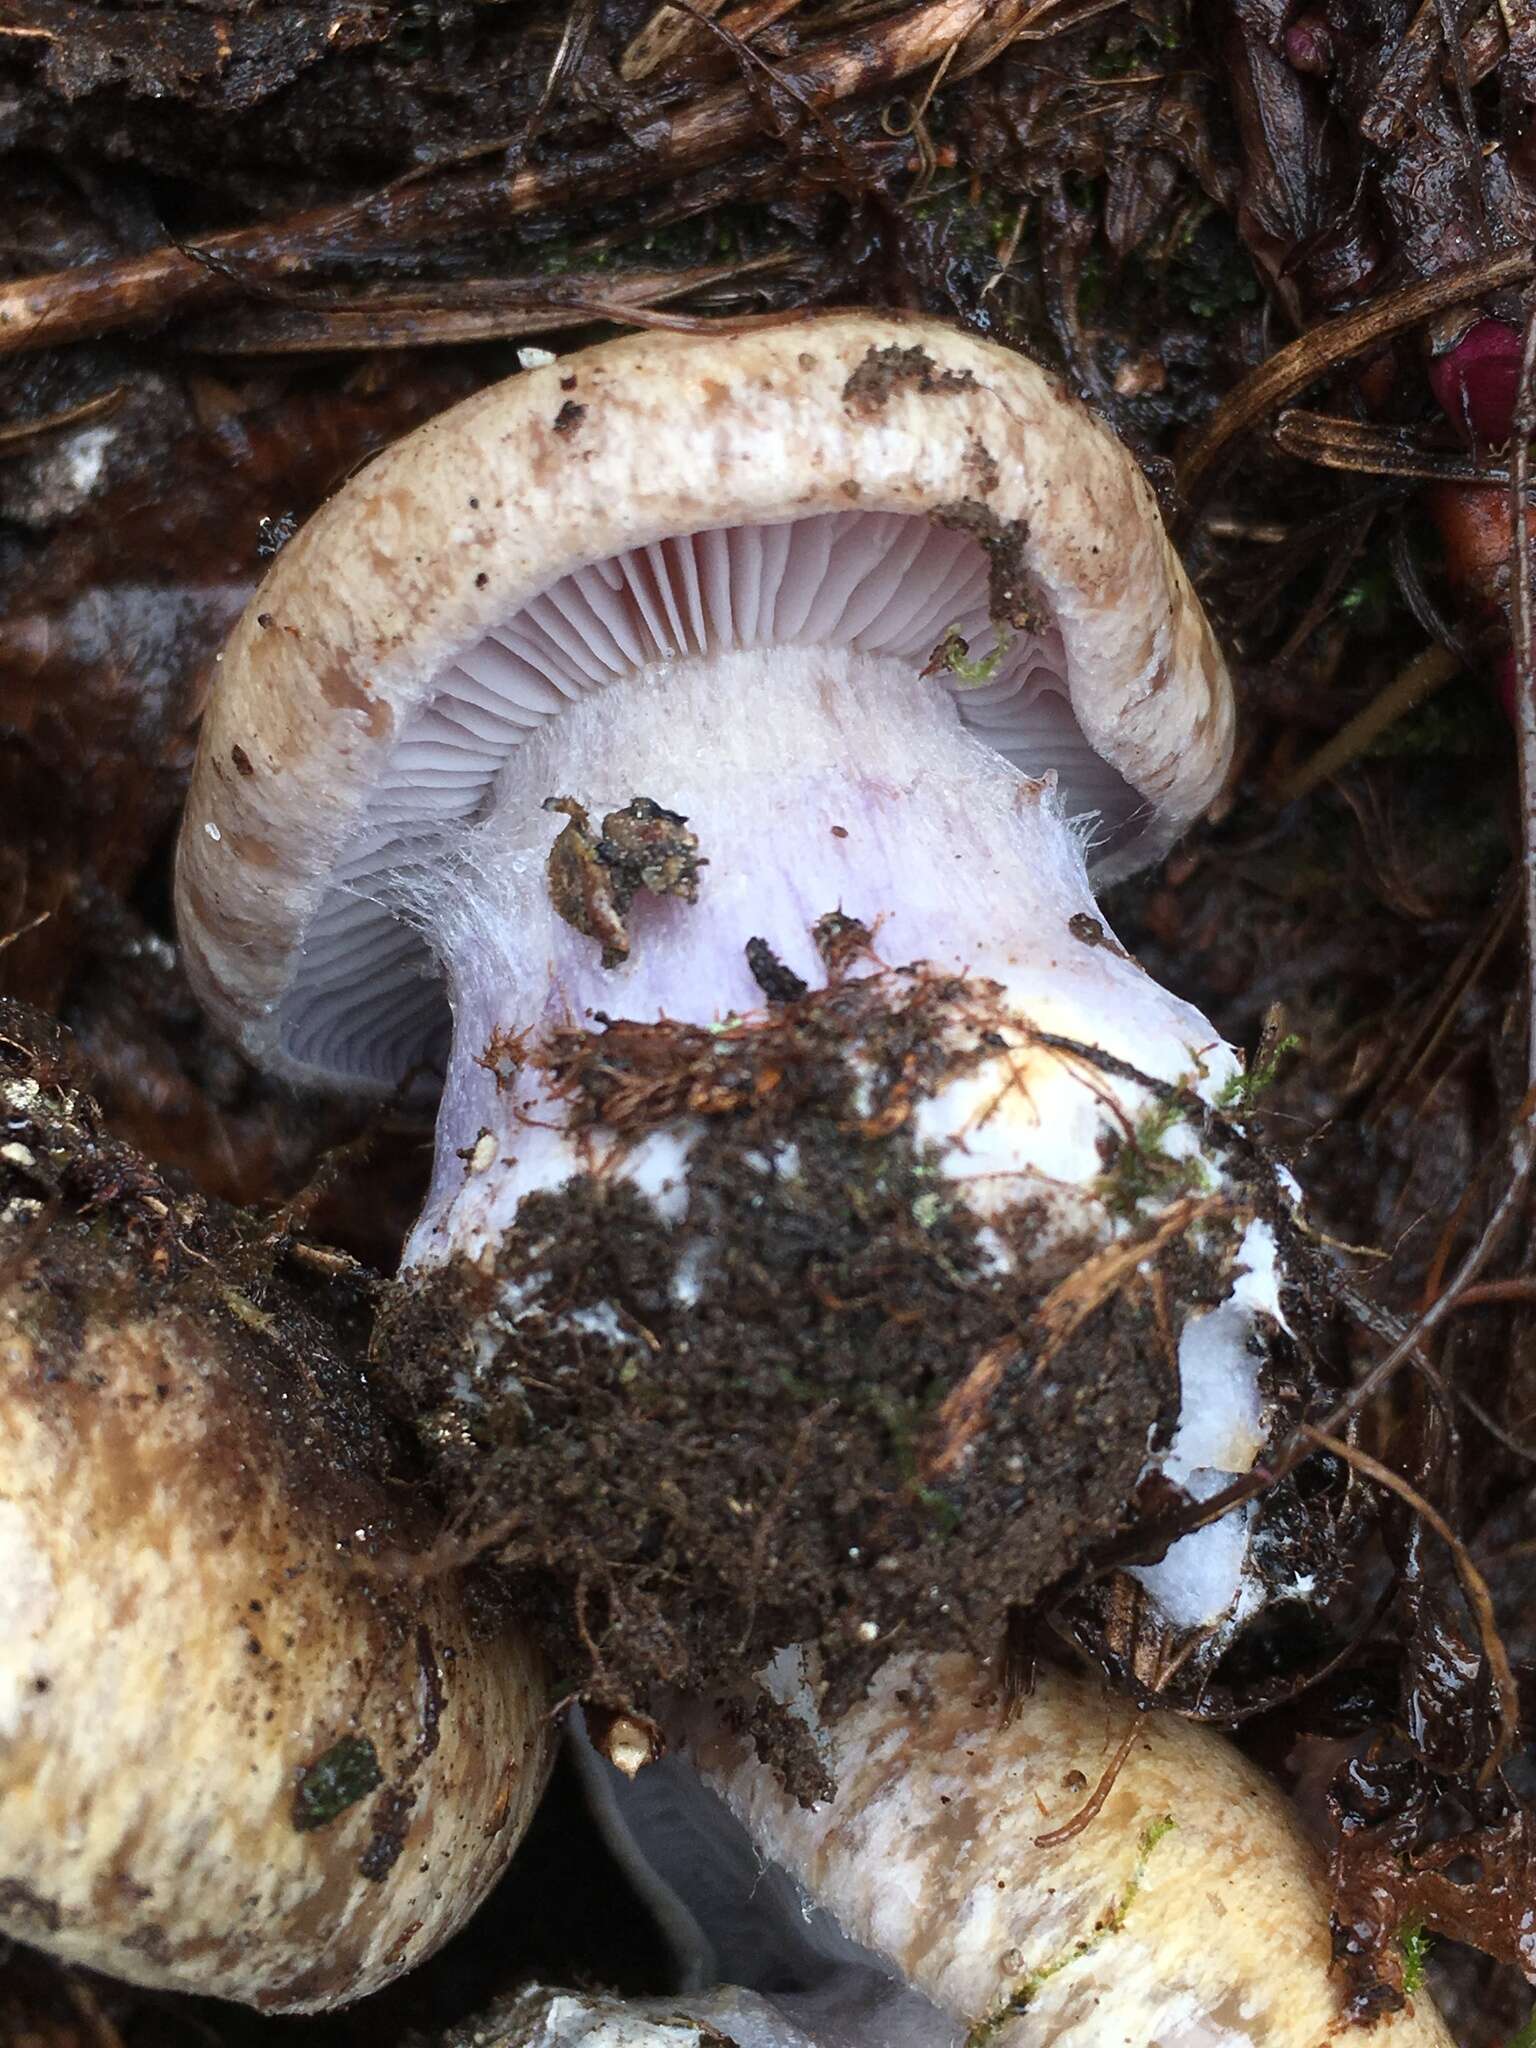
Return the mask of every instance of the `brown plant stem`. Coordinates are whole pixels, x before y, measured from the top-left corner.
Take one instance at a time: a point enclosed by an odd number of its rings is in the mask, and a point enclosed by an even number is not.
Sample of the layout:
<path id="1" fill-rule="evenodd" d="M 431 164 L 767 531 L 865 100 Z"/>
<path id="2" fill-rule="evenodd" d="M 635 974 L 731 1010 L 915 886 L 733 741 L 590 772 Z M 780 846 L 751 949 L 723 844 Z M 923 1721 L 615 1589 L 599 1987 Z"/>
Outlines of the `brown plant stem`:
<path id="1" fill-rule="evenodd" d="M 1416 326 L 1440 312 L 1509 285 L 1524 283 L 1536 270 L 1536 254 L 1517 249 L 1457 266 L 1438 276 L 1374 298 L 1362 306 L 1312 328 L 1251 371 L 1227 395 L 1188 446 L 1178 469 L 1177 485 L 1187 521 L 1218 479 L 1230 445 L 1275 409 L 1349 357 Z"/>
<path id="2" fill-rule="evenodd" d="M 0 356 L 67 342 L 166 317 L 189 304 L 207 305 L 301 277 L 345 248 L 433 236 L 451 240 L 495 228 L 536 210 L 646 189 L 722 160 L 780 122 L 875 93 L 935 61 L 995 15 L 1008 0 L 928 0 L 903 14 L 796 56 L 792 105 L 781 106 L 772 80 L 755 79 L 686 100 L 666 119 L 658 143 L 642 150 L 627 141 L 548 165 L 402 180 L 357 200 L 320 207 L 281 220 L 119 260 L 14 280 L 0 287 Z"/>

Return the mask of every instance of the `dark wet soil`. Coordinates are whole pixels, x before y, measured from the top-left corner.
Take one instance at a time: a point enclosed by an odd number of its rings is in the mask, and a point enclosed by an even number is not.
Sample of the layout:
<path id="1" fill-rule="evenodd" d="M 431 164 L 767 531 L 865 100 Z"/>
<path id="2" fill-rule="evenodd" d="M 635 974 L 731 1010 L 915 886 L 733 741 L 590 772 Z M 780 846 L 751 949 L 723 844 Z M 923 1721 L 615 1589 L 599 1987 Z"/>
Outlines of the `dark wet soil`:
<path id="1" fill-rule="evenodd" d="M 1062 1283 L 1082 1282 L 1084 1248 L 1039 1201 L 979 1216 L 938 1148 L 916 1141 L 912 1121 L 922 1102 L 996 1054 L 1001 991 L 912 971 L 836 983 L 723 1030 L 624 1023 L 560 1033 L 546 1054 L 571 1128 L 631 1140 L 696 1119 L 684 1213 L 666 1217 L 617 1170 L 526 1199 L 492 1264 L 459 1263 L 392 1289 L 375 1333 L 374 1362 L 398 1387 L 447 1491 L 454 1537 L 502 1562 L 525 1609 L 538 1614 L 563 1685 L 617 1708 L 643 1707 L 653 1684 L 741 1681 L 786 1642 L 820 1640 L 843 1699 L 894 1649 L 964 1645 L 985 1655 L 1001 1650 L 1005 1632 L 1131 1523 L 1149 1445 L 1167 1442 L 1178 1404 L 1178 1371 L 1163 1316 L 1167 1299 L 1216 1303 L 1230 1287 L 1232 1232 L 1175 1234 L 1154 1230 L 1083 1312 L 1058 1325 Z M 1105 1154 L 1110 1197 L 1132 1161 Z"/>

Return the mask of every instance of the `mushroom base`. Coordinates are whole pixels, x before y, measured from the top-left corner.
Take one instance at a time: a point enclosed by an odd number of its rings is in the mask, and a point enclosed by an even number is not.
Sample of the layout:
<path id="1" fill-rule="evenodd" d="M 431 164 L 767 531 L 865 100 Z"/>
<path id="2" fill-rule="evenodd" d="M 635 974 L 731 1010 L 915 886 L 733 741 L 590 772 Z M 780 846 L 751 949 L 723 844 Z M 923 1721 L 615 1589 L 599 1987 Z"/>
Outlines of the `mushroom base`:
<path id="1" fill-rule="evenodd" d="M 1141 973 L 1096 917 L 1082 857 L 1091 826 L 1064 818 L 1049 779 L 1032 780 L 962 725 L 951 688 L 888 659 L 817 645 L 677 661 L 590 693 L 526 739 L 504 770 L 492 815 L 457 841 L 455 870 L 412 905 L 450 973 L 457 1031 L 439 1125 L 436 1177 L 384 1342 L 469 1533 L 492 1540 L 546 1625 L 570 1682 L 618 1700 L 655 1678 L 736 1676 L 786 1641 L 821 1639 L 835 1671 L 857 1673 L 897 1640 L 991 1650 L 1012 1610 L 1038 1600 L 1124 1526 L 1174 1432 L 1186 1322 L 1232 1293 L 1248 1219 L 1208 1111 L 1235 1062 L 1201 1016 Z M 1257 1452 L 1259 1411 L 1249 1313 L 1233 1310 L 1219 1360 L 1198 1358 L 1203 1449 L 1178 1483 L 1209 1495 Z M 1245 1519 L 1200 1537 L 1173 1580 L 1182 1627 L 1217 1627 L 1235 1612 L 1249 1542 Z"/>
<path id="2" fill-rule="evenodd" d="M 1098 1227 L 1067 1234 L 1047 1199 L 978 1207 L 923 1129 L 923 1107 L 987 1069 L 1006 1008 L 997 985 L 913 970 L 845 981 L 719 1030 L 664 1023 L 566 1031 L 547 1052 L 570 1131 L 640 1148 L 692 1111 L 684 1203 L 654 1197 L 619 1170 L 527 1196 L 494 1253 L 402 1277 L 377 1331 L 374 1358 L 398 1380 L 450 1493 L 458 1531 L 497 1554 L 553 1652 L 562 1684 L 628 1706 L 657 1678 L 698 1685 L 747 1675 L 790 1640 L 821 1644 L 836 1697 L 850 1696 L 893 1643 L 993 1651 L 1015 1610 L 1039 1601 L 1132 1520 L 1179 1411 L 1178 1318 L 1230 1299 L 1251 1207 L 1217 1160 L 1107 1146 L 1094 1188 Z M 816 1759 L 797 1756 L 791 1727 L 780 1750 L 788 1774 L 813 1790 Z M 1145 1173 L 1158 1191 L 1138 1208 L 1130 1190 Z"/>
<path id="3" fill-rule="evenodd" d="M 59 1044 L 14 1005 L 0 1008 L 0 1386 L 0 1933 L 132 1983 L 215 1995 L 281 2011 L 323 2010 L 376 1990 L 429 1956 L 467 1919 L 509 1862 L 542 1792 L 549 1740 L 539 1664 L 489 1584 L 411 1568 L 436 1533 L 411 1448 L 374 1400 L 361 1350 L 365 1317 L 345 1278 L 317 1286 L 275 1255 L 258 1227 L 184 1195 L 104 1130 Z"/>

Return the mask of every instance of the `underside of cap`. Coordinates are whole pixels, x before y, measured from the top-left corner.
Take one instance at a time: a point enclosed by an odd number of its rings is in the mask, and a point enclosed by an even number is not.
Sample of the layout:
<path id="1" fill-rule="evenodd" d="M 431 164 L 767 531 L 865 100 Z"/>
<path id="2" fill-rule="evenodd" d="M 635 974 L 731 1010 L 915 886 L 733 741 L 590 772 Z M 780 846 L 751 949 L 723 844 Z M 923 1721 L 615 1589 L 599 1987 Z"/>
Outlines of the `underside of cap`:
<path id="1" fill-rule="evenodd" d="M 231 638 L 206 722 L 178 862 L 178 911 L 188 966 L 199 993 L 254 1058 L 298 1081 L 387 1092 L 443 1056 L 449 1016 L 426 938 L 401 916 L 389 878 L 432 862 L 436 845 L 486 814 L 504 763 L 526 735 L 583 695 L 669 662 L 742 647 L 835 645 L 936 669 L 963 722 L 1029 774 L 1056 772 L 1065 811 L 1085 825 L 1105 878 L 1156 856 L 1216 792 L 1231 749 L 1231 691 L 1219 653 L 1132 458 L 1028 360 L 928 320 L 844 312 L 731 335 L 654 334 L 606 344 L 491 388 L 405 439 L 352 481 L 285 550 Z"/>

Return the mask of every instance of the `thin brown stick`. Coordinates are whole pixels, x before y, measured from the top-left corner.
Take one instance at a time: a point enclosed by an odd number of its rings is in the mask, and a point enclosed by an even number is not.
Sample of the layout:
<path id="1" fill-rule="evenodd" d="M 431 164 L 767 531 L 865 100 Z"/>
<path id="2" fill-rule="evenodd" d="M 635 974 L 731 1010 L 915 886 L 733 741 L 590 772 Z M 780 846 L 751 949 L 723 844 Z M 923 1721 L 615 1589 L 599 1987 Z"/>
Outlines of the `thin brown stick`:
<path id="1" fill-rule="evenodd" d="M 1485 1282 L 1466 1288 L 1458 1297 L 1457 1308 L 1496 1304 L 1519 1303 L 1527 1304 L 1536 1302 L 1536 1278 L 1514 1278 Z"/>
<path id="2" fill-rule="evenodd" d="M 1033 1838 L 1033 1845 L 1038 1848 L 1054 1847 L 1072 1839 L 1084 1831 L 1100 1813 L 1129 1755 L 1138 1731 L 1137 1722 L 1133 1720 L 1109 1761 L 1094 1791 L 1083 1807 L 1067 1822 L 1047 1833 Z"/>
<path id="3" fill-rule="evenodd" d="M 761 135 L 769 126 L 760 82 L 699 94 L 673 111 L 658 144 L 643 150 L 625 141 L 557 165 L 524 166 L 509 177 L 501 168 L 406 181 L 356 200 L 125 259 L 10 281 L 0 287 L 0 356 L 62 343 L 168 317 L 183 306 L 225 301 L 239 292 L 302 277 L 359 235 L 379 242 L 473 235 L 539 209 L 647 189 L 728 158 Z M 794 72 L 795 93 L 817 111 L 876 93 L 934 61 L 997 13 L 1001 0 L 927 0 L 885 23 L 798 54 Z"/>
<path id="4" fill-rule="evenodd" d="M 1273 429 L 1273 440 L 1284 452 L 1323 467 L 1349 473 L 1416 481 L 1498 484 L 1509 482 L 1505 465 L 1480 461 L 1476 452 L 1434 448 L 1424 443 L 1415 429 L 1364 422 L 1292 406 L 1281 413 Z"/>
<path id="5" fill-rule="evenodd" d="M 1317 326 L 1271 356 L 1235 386 L 1191 442 L 1179 466 L 1176 485 L 1188 519 L 1215 481 L 1228 447 L 1275 409 L 1350 356 L 1419 324 L 1445 309 L 1510 285 L 1526 283 L 1536 272 L 1536 253 L 1521 249 L 1463 264 L 1430 279 L 1375 298 L 1370 303 Z"/>
<path id="6" fill-rule="evenodd" d="M 1155 1259 L 1170 1242 L 1213 1214 L 1230 1213 L 1231 1203 L 1223 1196 L 1186 1197 L 1174 1202 L 1145 1234 L 1112 1243 L 1083 1261 L 1042 1300 L 1030 1322 L 1044 1334 L 1042 1347 L 1032 1360 L 1032 1371 L 1038 1375 L 1090 1316 L 1129 1278 Z"/>
<path id="7" fill-rule="evenodd" d="M 667 64 L 690 46 L 697 36 L 697 16 L 701 13 L 713 16 L 721 10 L 725 0 L 699 0 L 695 7 L 686 11 L 676 6 L 673 0 L 661 0 L 655 12 L 650 16 L 622 53 L 617 67 L 620 78 L 628 85 L 636 85 Z"/>
<path id="8" fill-rule="evenodd" d="M 964 1378 L 951 1388 L 938 1410 L 931 1438 L 918 1460 L 918 1476 L 925 1485 L 953 1474 L 986 1424 L 991 1404 L 1004 1376 L 1023 1354 L 1019 1340 L 1010 1334 L 986 1348 Z"/>
<path id="9" fill-rule="evenodd" d="M 275 355 L 358 351 L 409 346 L 439 346 L 486 339 L 517 339 L 565 330 L 600 318 L 620 325 L 715 326 L 718 316 L 660 313 L 659 308 L 687 294 L 787 271 L 798 259 L 793 252 L 775 252 L 750 261 L 703 266 L 676 272 L 645 270 L 629 275 L 593 272 L 549 282 L 518 278 L 445 284 L 435 302 L 433 292 L 363 294 L 353 300 L 221 314 L 185 330 L 179 338 L 186 349 L 218 355 Z"/>
<path id="10" fill-rule="evenodd" d="M 783 124 L 774 113 L 771 98 L 767 97 L 770 88 L 783 94 L 799 107 L 803 116 L 818 129 L 834 157 L 845 158 L 843 138 L 822 107 L 810 98 L 798 82 L 754 50 L 749 42 L 736 34 L 727 24 L 698 9 L 692 0 L 671 1 L 708 34 L 717 37 L 735 59 L 744 84 L 753 94 L 767 118 L 764 125 L 787 139 Z M 950 44 L 941 62 L 941 68 L 947 64 L 958 44 L 958 38 Z"/>
<path id="11" fill-rule="evenodd" d="M 1428 1019 L 1418 1024 L 1395 1059 L 1374 1084 L 1365 1120 L 1378 1123 L 1397 1096 L 1409 1089 L 1437 1053 L 1469 991 L 1475 987 L 1514 924 L 1519 907 L 1519 890 L 1507 886 L 1481 929 L 1474 932 L 1458 954 L 1443 981 L 1437 1005 L 1431 1011 Z"/>
<path id="12" fill-rule="evenodd" d="M 44 924 L 52 914 L 50 910 L 44 910 L 23 925 L 0 933 L 0 953 Z"/>
<path id="13" fill-rule="evenodd" d="M 1520 1728 L 1519 1690 L 1495 1616 L 1490 1589 L 1462 1540 L 1433 1506 L 1407 1480 L 1362 1449 L 1306 1424 L 1302 1431 L 1317 1448 L 1329 1452 L 1402 1499 L 1445 1543 L 1475 1623 L 1499 1702 L 1499 1735 L 1479 1775 L 1479 1783 L 1486 1785 L 1513 1748 Z"/>
<path id="14" fill-rule="evenodd" d="M 1531 438 L 1536 429 L 1536 297 L 1528 293 L 1523 329 L 1521 362 L 1510 457 L 1511 632 L 1515 673 L 1515 723 L 1517 732 L 1527 968 L 1527 1083 L 1536 1087 L 1536 678 L 1533 674 L 1531 560 L 1524 509 L 1527 501 Z"/>
<path id="15" fill-rule="evenodd" d="M 1408 712 L 1456 676 L 1464 665 L 1458 654 L 1434 644 L 1412 659 L 1377 696 L 1306 760 L 1283 782 L 1275 796 L 1281 806 L 1296 800 L 1339 772 Z"/>
<path id="16" fill-rule="evenodd" d="M 0 454 L 23 448 L 37 438 L 57 432 L 73 430 L 105 418 L 117 410 L 127 394 L 126 385 L 118 385 L 105 392 L 54 413 L 0 426 Z"/>

